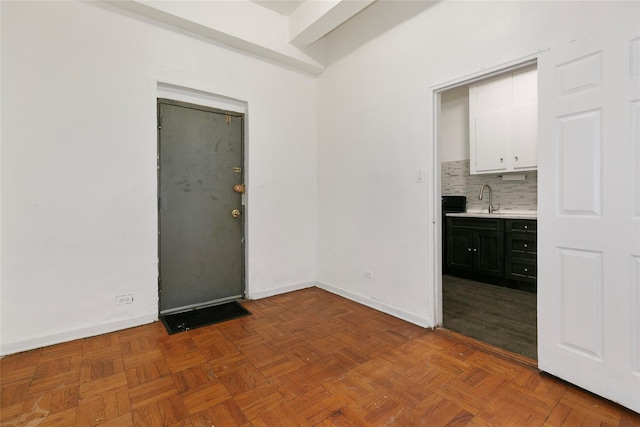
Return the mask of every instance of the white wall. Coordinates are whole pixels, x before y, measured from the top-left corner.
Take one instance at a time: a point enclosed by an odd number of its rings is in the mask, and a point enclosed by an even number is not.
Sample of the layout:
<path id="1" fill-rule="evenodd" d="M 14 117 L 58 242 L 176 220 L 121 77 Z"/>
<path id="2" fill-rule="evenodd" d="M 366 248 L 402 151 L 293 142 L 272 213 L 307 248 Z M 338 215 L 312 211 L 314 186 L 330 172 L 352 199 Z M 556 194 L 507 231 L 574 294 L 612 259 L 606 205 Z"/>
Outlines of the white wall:
<path id="1" fill-rule="evenodd" d="M 441 105 L 440 122 L 438 128 L 440 132 L 439 139 L 439 161 L 444 162 L 470 159 L 469 132 L 469 103 L 468 86 L 463 86 L 443 92 L 441 98 Z"/>
<path id="2" fill-rule="evenodd" d="M 171 30 L 108 5 L 88 2 L 2 2 L 2 109 L 2 193 L 1 350 L 3 354 L 152 321 L 157 318 L 156 100 L 158 80 L 228 97 L 247 103 L 248 115 L 247 156 L 248 169 L 248 295 L 255 298 L 311 284 L 315 277 L 316 172 L 315 161 L 317 79 Z M 133 305 L 115 306 L 115 295 L 133 293 Z"/>
<path id="3" fill-rule="evenodd" d="M 327 42 L 328 65 L 318 83 L 318 280 L 326 288 L 425 325 L 435 325 L 435 247 L 429 248 L 437 233 L 432 224 L 437 203 L 430 182 L 416 182 L 416 170 L 427 168 L 433 148 L 433 127 L 429 95 L 431 87 L 527 56 L 560 43 L 565 43 L 600 29 L 611 28 L 626 20 L 637 23 L 639 2 L 430 2 L 378 1 L 329 35 Z M 364 270 L 373 271 L 373 278 L 365 278 Z M 434 175 L 427 171 L 427 181 Z"/>

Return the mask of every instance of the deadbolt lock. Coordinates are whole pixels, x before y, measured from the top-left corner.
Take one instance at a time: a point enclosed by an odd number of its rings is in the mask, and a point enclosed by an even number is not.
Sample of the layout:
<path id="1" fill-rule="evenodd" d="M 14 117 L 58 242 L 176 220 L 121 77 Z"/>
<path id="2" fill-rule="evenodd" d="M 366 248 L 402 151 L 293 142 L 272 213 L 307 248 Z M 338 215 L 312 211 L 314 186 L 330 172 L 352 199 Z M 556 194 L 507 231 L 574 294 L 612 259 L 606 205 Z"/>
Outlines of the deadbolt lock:
<path id="1" fill-rule="evenodd" d="M 237 184 L 233 186 L 233 190 L 237 193 L 244 194 L 245 190 L 245 188 L 244 184 Z"/>
<path id="2" fill-rule="evenodd" d="M 241 212 L 237 209 L 233 209 L 235 210 L 232 210 L 231 214 L 233 218 L 238 218 L 241 214 Z"/>

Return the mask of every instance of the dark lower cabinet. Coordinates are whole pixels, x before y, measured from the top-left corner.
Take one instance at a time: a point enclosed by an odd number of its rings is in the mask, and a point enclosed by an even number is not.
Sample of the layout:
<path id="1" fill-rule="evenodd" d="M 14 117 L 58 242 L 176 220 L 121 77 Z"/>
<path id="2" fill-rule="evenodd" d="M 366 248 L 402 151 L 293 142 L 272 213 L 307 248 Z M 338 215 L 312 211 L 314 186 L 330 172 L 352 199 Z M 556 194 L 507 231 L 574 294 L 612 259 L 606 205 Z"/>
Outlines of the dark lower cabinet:
<path id="1" fill-rule="evenodd" d="M 447 265 L 450 274 L 475 280 L 505 286 L 536 292 L 537 272 L 537 222 L 533 220 L 477 218 L 473 217 L 447 217 Z"/>
<path id="2" fill-rule="evenodd" d="M 448 267 L 452 273 L 466 273 L 466 276 L 476 276 L 480 278 L 484 276 L 500 279 L 504 277 L 504 225 L 502 220 L 492 219 L 447 217 L 448 235 Z"/>
<path id="3" fill-rule="evenodd" d="M 521 220 L 510 219 L 505 220 L 506 238 L 505 276 L 508 281 L 521 289 L 535 292 L 537 287 L 537 221 L 533 220 Z"/>

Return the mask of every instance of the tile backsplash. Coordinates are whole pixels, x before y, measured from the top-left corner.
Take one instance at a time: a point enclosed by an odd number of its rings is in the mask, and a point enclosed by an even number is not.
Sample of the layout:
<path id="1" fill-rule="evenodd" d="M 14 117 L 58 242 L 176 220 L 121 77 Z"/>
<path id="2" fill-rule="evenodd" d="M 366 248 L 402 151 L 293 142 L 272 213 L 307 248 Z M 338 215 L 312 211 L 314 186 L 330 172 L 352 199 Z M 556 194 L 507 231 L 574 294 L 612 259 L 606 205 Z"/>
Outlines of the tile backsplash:
<path id="1" fill-rule="evenodd" d="M 527 176 L 525 181 L 503 181 L 500 174 L 470 175 L 470 159 L 441 163 L 441 195 L 458 195 L 467 197 L 467 210 L 482 210 L 488 208 L 488 195 L 485 191 L 484 200 L 477 200 L 481 187 L 485 184 L 490 185 L 493 193 L 493 206 L 500 206 L 500 211 L 514 210 L 519 211 L 537 211 L 537 171 L 521 172 Z"/>

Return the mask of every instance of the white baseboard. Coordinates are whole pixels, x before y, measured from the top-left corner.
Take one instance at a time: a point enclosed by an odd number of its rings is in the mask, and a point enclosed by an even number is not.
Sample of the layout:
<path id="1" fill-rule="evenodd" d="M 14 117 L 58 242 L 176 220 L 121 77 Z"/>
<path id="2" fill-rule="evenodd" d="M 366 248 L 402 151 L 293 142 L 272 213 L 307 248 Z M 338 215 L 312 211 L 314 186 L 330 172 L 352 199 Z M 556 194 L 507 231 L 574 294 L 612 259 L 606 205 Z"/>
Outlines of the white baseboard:
<path id="1" fill-rule="evenodd" d="M 73 330 L 6 343 L 0 345 L 0 355 L 2 356 L 61 343 L 77 339 L 85 338 L 147 324 L 158 320 L 158 313 L 151 313 L 146 315 Z M 356 294 L 323 282 L 305 282 L 248 293 L 247 298 L 255 300 L 316 286 L 324 290 L 409 322 L 424 327 L 432 327 L 427 319 L 404 311 L 380 301 Z"/>
<path id="2" fill-rule="evenodd" d="M 422 327 L 429 328 L 433 327 L 427 318 L 418 316 L 412 313 L 407 312 L 378 300 L 356 294 L 323 282 L 316 282 L 316 286 L 319 288 L 348 299 L 393 316 Z"/>
<path id="3" fill-rule="evenodd" d="M 308 288 L 316 286 L 316 282 L 305 282 L 296 284 L 282 286 L 254 292 L 253 293 L 250 289 L 247 293 L 247 299 L 254 300 L 260 299 L 281 294 Z"/>
<path id="4" fill-rule="evenodd" d="M 66 331 L 44 336 L 36 337 L 23 340 L 5 343 L 0 346 L 0 355 L 4 356 L 15 353 L 39 348 L 69 341 L 90 337 L 151 323 L 158 320 L 158 313 L 151 313 L 149 314 L 127 319 Z"/>

